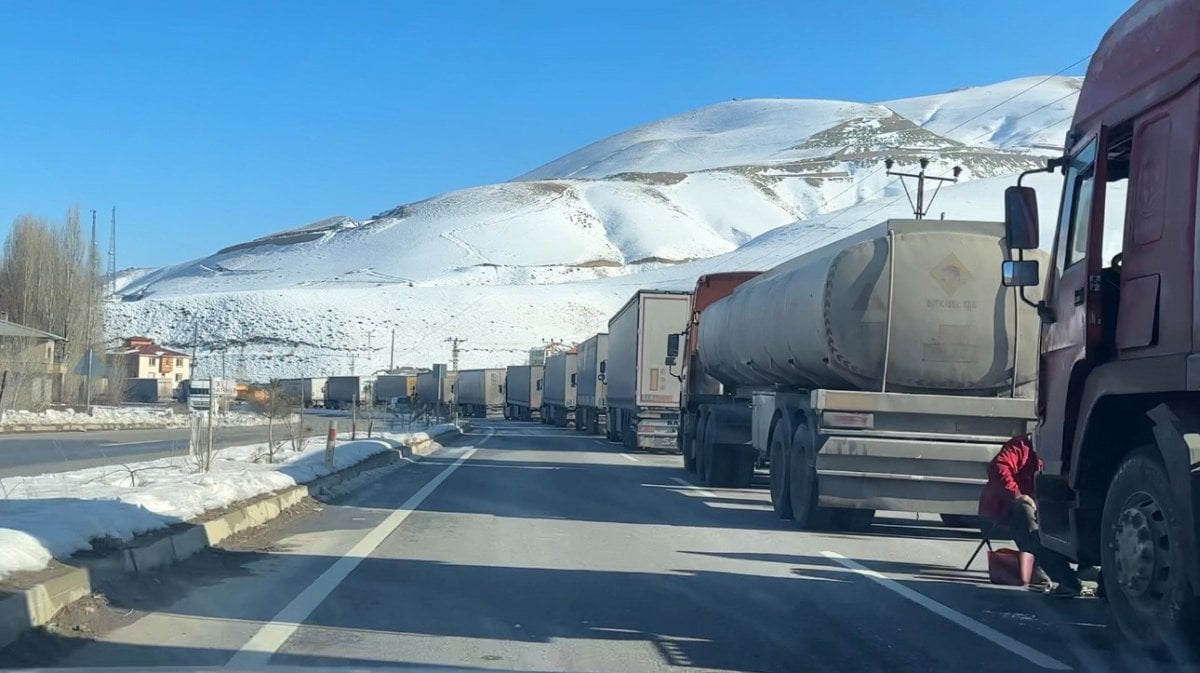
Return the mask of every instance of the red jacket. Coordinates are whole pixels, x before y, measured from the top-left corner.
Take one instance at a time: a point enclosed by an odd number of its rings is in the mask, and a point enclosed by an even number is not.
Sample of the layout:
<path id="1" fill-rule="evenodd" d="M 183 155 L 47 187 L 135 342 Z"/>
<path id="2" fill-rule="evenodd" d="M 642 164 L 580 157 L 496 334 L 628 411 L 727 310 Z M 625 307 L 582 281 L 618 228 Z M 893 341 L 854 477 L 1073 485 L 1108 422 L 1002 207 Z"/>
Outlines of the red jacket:
<path id="1" fill-rule="evenodd" d="M 1035 479 L 1042 466 L 1042 462 L 1032 447 L 1029 434 L 1011 438 L 993 459 L 987 467 L 988 480 L 983 490 L 979 504 L 979 515 L 985 518 L 1002 521 L 1007 517 L 1013 500 L 1020 495 L 1035 496 Z"/>

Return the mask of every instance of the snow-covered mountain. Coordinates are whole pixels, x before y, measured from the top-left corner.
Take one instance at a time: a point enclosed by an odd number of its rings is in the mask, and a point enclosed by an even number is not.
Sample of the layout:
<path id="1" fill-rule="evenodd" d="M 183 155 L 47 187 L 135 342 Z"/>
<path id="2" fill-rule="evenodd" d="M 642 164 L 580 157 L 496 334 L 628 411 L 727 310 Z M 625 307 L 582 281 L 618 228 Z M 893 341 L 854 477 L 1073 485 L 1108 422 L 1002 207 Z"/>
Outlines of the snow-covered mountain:
<path id="1" fill-rule="evenodd" d="M 424 364 L 445 359 L 445 336 L 467 336 L 463 367 L 514 363 L 528 347 L 550 338 L 582 339 L 599 329 L 634 288 L 665 283 L 686 286 L 707 269 L 763 268 L 812 246 L 909 210 L 901 185 L 884 173 L 883 159 L 895 158 L 898 169 L 915 169 L 918 158 L 930 157 L 935 174 L 961 165 L 965 183 L 944 189 L 933 208 L 956 218 L 999 218 L 1004 177 L 1034 165 L 1063 139 L 1079 85 L 1078 78 L 1020 79 L 936 95 L 871 104 L 816 100 L 764 99 L 725 102 L 656 122 L 593 143 L 508 182 L 456 191 L 396 208 L 363 221 L 337 216 L 233 246 L 206 257 L 129 278 L 108 314 L 113 333 L 144 333 L 170 345 L 189 346 L 198 332 L 202 371 L 218 363 L 208 352 L 224 351 L 227 371 L 249 377 L 374 371 L 389 364 L 391 331 L 396 330 L 397 364 Z"/>

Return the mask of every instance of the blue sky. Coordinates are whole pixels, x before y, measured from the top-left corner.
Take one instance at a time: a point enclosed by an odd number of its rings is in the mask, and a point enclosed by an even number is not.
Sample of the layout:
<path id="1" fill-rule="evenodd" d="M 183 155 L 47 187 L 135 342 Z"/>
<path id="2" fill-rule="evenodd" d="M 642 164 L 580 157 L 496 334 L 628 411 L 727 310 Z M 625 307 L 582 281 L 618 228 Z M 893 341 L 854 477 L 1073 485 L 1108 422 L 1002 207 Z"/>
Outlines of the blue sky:
<path id="1" fill-rule="evenodd" d="M 899 2 L 892 0 L 685 1 L 609 0 L 603 3 L 529 2 L 369 2 L 292 0 L 271 2 L 4 2 L 0 7 L 0 86 L 6 100 L 0 107 L 0 236 L 22 211 L 57 217 L 73 204 L 100 211 L 103 224 L 112 205 L 119 207 L 119 267 L 173 264 L 264 234 L 338 214 L 360 218 L 447 190 L 509 179 L 589 142 L 642 123 L 729 98 L 804 97 L 877 101 L 1056 71 L 1090 53 L 1105 29 L 1130 3 L 1126 0 Z"/>

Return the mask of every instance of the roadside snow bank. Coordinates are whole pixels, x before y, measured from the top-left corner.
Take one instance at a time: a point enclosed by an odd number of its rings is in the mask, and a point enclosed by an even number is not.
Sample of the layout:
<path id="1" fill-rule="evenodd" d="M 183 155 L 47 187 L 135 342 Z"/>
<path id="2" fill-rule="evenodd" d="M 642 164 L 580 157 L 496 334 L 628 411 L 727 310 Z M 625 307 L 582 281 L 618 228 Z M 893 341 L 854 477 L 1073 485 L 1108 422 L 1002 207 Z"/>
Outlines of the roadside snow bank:
<path id="1" fill-rule="evenodd" d="M 94 406 L 91 414 L 70 409 L 52 409 L 39 412 L 16 410 L 3 412 L 2 425 L 73 425 L 96 426 L 135 425 L 153 427 L 188 427 L 190 414 L 165 407 L 106 407 Z M 232 410 L 220 417 L 222 426 L 246 426 L 267 424 L 265 416 L 248 411 Z"/>
<path id="2" fill-rule="evenodd" d="M 398 442 L 413 446 L 452 426 L 436 426 L 428 432 L 391 434 L 379 439 L 340 442 L 336 447 L 332 471 L 325 466 L 324 438 L 309 438 L 301 452 L 277 451 L 274 464 L 266 462 L 266 443 L 222 449 L 210 473 L 198 472 L 189 458 L 170 458 L 30 477 L 14 477 L 0 482 L 0 579 L 17 572 L 42 570 L 53 558 L 65 558 L 76 552 L 93 548 L 92 541 L 105 538 L 127 542 L 139 534 L 198 518 L 206 512 L 298 484 L 307 483 L 392 448 Z"/>

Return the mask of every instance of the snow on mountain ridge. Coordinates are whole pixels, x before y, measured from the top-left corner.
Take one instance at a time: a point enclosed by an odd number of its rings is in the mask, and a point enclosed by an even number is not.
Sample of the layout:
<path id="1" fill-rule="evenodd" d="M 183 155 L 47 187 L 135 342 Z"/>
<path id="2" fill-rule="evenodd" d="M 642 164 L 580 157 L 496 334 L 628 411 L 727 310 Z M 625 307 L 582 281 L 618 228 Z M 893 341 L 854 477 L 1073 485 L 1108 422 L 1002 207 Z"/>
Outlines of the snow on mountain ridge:
<path id="1" fill-rule="evenodd" d="M 1081 80 L 1075 77 L 1034 77 L 936 94 L 871 104 L 813 99 L 747 99 L 718 103 L 609 136 L 519 176 L 516 181 L 578 177 L 603 178 L 621 170 L 685 172 L 717 168 L 744 163 L 765 163 L 788 160 L 787 149 L 815 134 L 852 118 L 888 118 L 895 112 L 938 136 L 953 129 L 950 139 L 964 144 L 999 149 L 1027 149 L 1007 134 L 991 139 L 985 131 L 994 131 L 1006 121 L 1045 107 L 1022 126 L 1032 128 L 1070 114 L 1075 98 L 1062 96 L 1078 91 Z M 1060 141 L 1066 128 L 1065 121 L 1048 136 Z M 982 117 L 959 129 L 953 127 L 979 113 Z M 663 146 L 672 146 L 677 153 L 661 152 Z"/>

